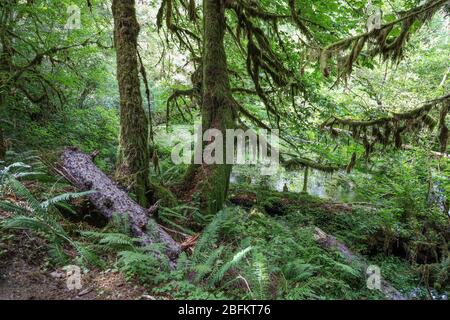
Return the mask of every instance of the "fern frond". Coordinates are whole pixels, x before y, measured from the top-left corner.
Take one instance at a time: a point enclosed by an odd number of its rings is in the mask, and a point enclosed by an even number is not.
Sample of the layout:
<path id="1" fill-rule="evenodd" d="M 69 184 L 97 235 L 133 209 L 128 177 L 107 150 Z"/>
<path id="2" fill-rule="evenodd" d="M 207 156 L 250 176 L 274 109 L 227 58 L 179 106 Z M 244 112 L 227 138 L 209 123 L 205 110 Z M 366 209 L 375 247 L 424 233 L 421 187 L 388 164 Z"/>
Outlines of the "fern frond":
<path id="1" fill-rule="evenodd" d="M 119 258 L 117 265 L 126 275 L 129 278 L 139 276 L 142 280 L 147 279 L 151 275 L 155 275 L 159 272 L 160 268 L 160 261 L 153 255 L 135 251 L 123 251 L 118 254 Z"/>
<path id="2" fill-rule="evenodd" d="M 212 244 L 216 242 L 220 228 L 224 222 L 228 219 L 230 213 L 229 209 L 224 209 L 216 214 L 214 218 L 210 224 L 204 230 L 202 235 L 197 242 L 194 252 L 193 260 L 198 262 L 201 256 Z"/>
<path id="3" fill-rule="evenodd" d="M 201 263 L 194 266 L 194 269 L 196 272 L 195 282 L 199 282 L 201 280 L 206 276 L 213 271 L 216 262 L 222 254 L 225 248 L 224 246 L 220 246 L 220 247 L 213 251 L 204 263 Z"/>
<path id="4" fill-rule="evenodd" d="M 253 261 L 252 265 L 254 278 L 256 281 L 257 286 L 255 291 L 257 299 L 264 299 L 267 295 L 267 290 L 269 283 L 270 278 L 265 257 L 259 250 L 255 250 L 253 256 Z"/>
<path id="5" fill-rule="evenodd" d="M 63 201 L 68 201 L 74 199 L 83 197 L 97 192 L 92 190 L 90 191 L 74 193 L 65 193 L 63 194 L 47 200 L 40 204 L 40 205 L 42 209 L 46 209 L 50 207 L 50 206 Z"/>
<path id="6" fill-rule="evenodd" d="M 242 250 L 235 254 L 233 258 L 222 266 L 219 270 L 210 277 L 209 285 L 212 287 L 222 280 L 227 272 L 232 268 L 237 266 L 242 259 L 254 248 L 252 247 L 246 247 L 248 248 Z"/>
<path id="7" fill-rule="evenodd" d="M 317 266 L 307 263 L 303 263 L 305 262 L 299 259 L 298 260 L 292 261 L 287 263 L 285 267 L 283 269 L 284 276 L 288 279 L 294 281 L 301 281 L 305 279 L 307 279 L 314 275 L 318 268 Z"/>
<path id="8" fill-rule="evenodd" d="M 352 267 L 352 266 L 338 262 L 335 261 L 334 266 L 341 272 L 350 276 L 357 278 L 361 276 L 361 271 Z"/>
<path id="9" fill-rule="evenodd" d="M 88 231 L 80 231 L 81 236 L 86 238 L 93 239 L 97 240 L 99 244 L 115 251 L 119 251 L 132 250 L 135 248 L 135 244 L 138 240 L 132 238 L 125 234 L 119 233 L 108 233 Z"/>
<path id="10" fill-rule="evenodd" d="M 173 208 L 161 207 L 160 210 L 159 216 L 162 216 L 167 218 L 171 217 L 172 218 L 183 220 L 187 220 L 187 216 L 186 218 L 182 213 L 179 212 L 179 209 L 182 209 L 178 207 Z"/>
<path id="11" fill-rule="evenodd" d="M 69 260 L 69 257 L 60 243 L 56 242 L 52 242 L 48 244 L 48 253 L 53 262 L 54 262 L 58 265 L 66 265 Z"/>
<path id="12" fill-rule="evenodd" d="M 20 172 L 12 174 L 13 177 L 17 179 L 22 178 L 33 176 L 45 175 L 44 174 L 46 173 L 35 171 L 33 172 Z"/>
<path id="13" fill-rule="evenodd" d="M 68 212 L 75 216 L 79 215 L 78 214 L 72 207 L 71 205 L 65 202 L 57 202 L 59 203 L 55 203 L 55 207 L 59 210 L 59 209 L 63 209 L 66 212 Z"/>
<path id="14" fill-rule="evenodd" d="M 22 162 L 16 162 L 12 164 L 3 168 L 4 169 L 0 170 L 0 176 L 3 175 L 9 174 L 12 170 L 12 169 L 17 168 L 21 168 L 30 169 L 31 167 L 31 166 L 26 164 Z"/>
<path id="15" fill-rule="evenodd" d="M 39 202 L 25 186 L 12 176 L 9 176 L 6 183 L 12 190 L 16 195 L 26 201 L 30 207 L 33 212 L 41 216 L 44 216 L 46 212 L 42 208 Z"/>
<path id="16" fill-rule="evenodd" d="M 4 201 L 0 201 L 0 209 L 7 212 L 24 215 L 28 212 L 27 211 L 26 209 L 11 202 Z"/>
<path id="17" fill-rule="evenodd" d="M 76 249 L 82 259 L 88 264 L 96 266 L 102 268 L 105 266 L 105 262 L 98 256 L 81 243 L 79 242 L 72 242 L 73 247 Z"/>
<path id="18" fill-rule="evenodd" d="M 52 233 L 52 227 L 45 222 L 37 218 L 33 217 L 25 216 L 21 215 L 17 215 L 7 219 L 2 223 L 2 228 L 7 229 L 11 229 L 22 230 L 27 229 L 36 232 L 42 232 L 46 234 Z"/>

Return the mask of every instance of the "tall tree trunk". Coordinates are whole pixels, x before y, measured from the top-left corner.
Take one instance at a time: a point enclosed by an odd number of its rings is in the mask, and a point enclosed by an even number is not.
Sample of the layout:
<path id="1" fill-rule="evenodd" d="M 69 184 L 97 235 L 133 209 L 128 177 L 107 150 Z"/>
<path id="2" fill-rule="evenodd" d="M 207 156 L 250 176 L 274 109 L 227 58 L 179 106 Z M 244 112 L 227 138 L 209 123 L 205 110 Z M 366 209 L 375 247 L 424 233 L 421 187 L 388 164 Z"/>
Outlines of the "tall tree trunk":
<path id="1" fill-rule="evenodd" d="M 6 154 L 6 143 L 4 135 L 5 120 L 6 116 L 6 99 L 10 89 L 9 82 L 9 78 L 11 77 L 11 73 L 10 66 L 11 66 L 12 52 L 9 40 L 6 36 L 7 26 L 7 22 L 11 15 L 10 7 L 10 3 L 6 1 L 5 10 L 1 13 L 3 13 L 4 18 L 0 19 L 0 41 L 1 45 L 0 60 L 0 161 L 5 160 Z"/>
<path id="2" fill-rule="evenodd" d="M 3 133 L 3 129 L 0 127 L 0 161 L 4 161 L 6 156 L 6 145 Z M 2 125 L 1 121 L 0 123 L 0 126 Z"/>
<path id="3" fill-rule="evenodd" d="M 305 168 L 303 184 L 303 193 L 308 193 L 308 184 L 309 172 L 309 168 L 307 165 Z"/>
<path id="4" fill-rule="evenodd" d="M 197 195 L 200 200 L 200 204 L 203 211 L 214 214 L 222 209 L 228 190 L 232 164 L 226 164 L 226 150 L 225 145 L 226 129 L 235 129 L 236 115 L 234 111 L 227 69 L 227 62 L 224 44 L 225 18 L 224 0 L 203 0 L 204 18 L 204 37 L 202 97 L 202 127 L 203 131 L 210 129 L 219 129 L 222 133 L 224 141 L 223 160 L 224 164 L 207 165 L 206 163 L 191 166 L 185 177 L 185 186 L 190 195 Z"/>
<path id="5" fill-rule="evenodd" d="M 149 163 L 148 140 L 148 121 L 142 103 L 139 75 L 138 71 L 137 40 L 139 32 L 139 26 L 136 16 L 134 0 L 113 0 L 112 9 L 114 20 L 114 37 L 117 59 L 117 78 L 119 86 L 120 96 L 120 135 L 118 164 L 116 172 L 116 176 L 121 183 L 130 186 L 135 194 L 139 203 L 145 207 L 147 203 L 147 192 L 149 189 Z"/>

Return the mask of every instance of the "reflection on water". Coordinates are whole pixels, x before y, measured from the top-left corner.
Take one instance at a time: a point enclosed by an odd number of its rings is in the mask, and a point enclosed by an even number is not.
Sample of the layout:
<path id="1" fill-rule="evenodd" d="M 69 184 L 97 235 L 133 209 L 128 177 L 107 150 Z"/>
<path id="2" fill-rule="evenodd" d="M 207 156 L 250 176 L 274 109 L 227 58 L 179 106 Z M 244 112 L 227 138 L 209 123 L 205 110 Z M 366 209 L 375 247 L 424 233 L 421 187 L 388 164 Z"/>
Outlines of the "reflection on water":
<path id="1" fill-rule="evenodd" d="M 231 183 L 240 184 L 252 184 L 261 186 L 265 186 L 275 191 L 283 192 L 285 184 L 290 192 L 303 192 L 304 170 L 295 171 L 287 171 L 281 167 L 276 174 L 272 176 L 260 176 L 258 168 L 251 168 L 247 166 L 234 166 L 231 178 Z M 308 193 L 315 196 L 342 202 L 352 202 L 356 196 L 353 190 L 353 186 L 345 178 L 345 172 L 340 172 L 332 174 L 310 169 L 308 179 Z"/>

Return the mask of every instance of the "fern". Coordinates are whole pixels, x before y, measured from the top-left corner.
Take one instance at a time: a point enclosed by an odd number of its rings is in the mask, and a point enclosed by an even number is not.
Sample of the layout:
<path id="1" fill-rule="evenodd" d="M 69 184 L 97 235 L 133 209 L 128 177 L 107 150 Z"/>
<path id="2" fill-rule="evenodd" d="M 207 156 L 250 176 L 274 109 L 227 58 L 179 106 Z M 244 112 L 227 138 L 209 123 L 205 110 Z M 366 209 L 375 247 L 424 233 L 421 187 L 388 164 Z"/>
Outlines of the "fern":
<path id="1" fill-rule="evenodd" d="M 13 192 L 19 197 L 26 201 L 28 205 L 29 205 L 32 212 L 40 216 L 44 216 L 46 212 L 41 206 L 39 202 L 25 186 L 12 176 L 8 176 L 7 179 L 6 185 L 10 187 Z"/>
<path id="2" fill-rule="evenodd" d="M 147 281 L 153 279 L 160 270 L 160 261 L 153 255 L 149 254 L 145 252 L 133 251 L 123 251 L 118 254 L 119 258 L 117 265 L 120 270 L 124 272 L 127 278 L 139 277 L 141 281 Z"/>
<path id="3" fill-rule="evenodd" d="M 254 247 L 248 247 L 236 253 L 233 258 L 222 266 L 218 271 L 211 275 L 209 282 L 209 286 L 212 287 L 214 286 L 223 279 L 226 273 L 232 268 L 236 267 L 240 262 L 253 248 Z"/>
<path id="4" fill-rule="evenodd" d="M 181 223 L 188 224 L 186 223 L 192 224 L 193 222 L 200 223 L 204 223 L 204 218 L 199 212 L 198 208 L 193 207 L 185 205 L 180 205 L 175 207 L 169 208 L 165 207 L 161 207 L 158 214 L 158 218 L 164 223 L 171 226 L 180 231 L 184 233 L 189 235 L 193 235 L 194 233 L 192 230 L 180 224 Z M 180 222 L 176 223 L 175 221 Z"/>
<path id="5" fill-rule="evenodd" d="M 0 208 L 6 211 L 16 214 L 2 221 L 0 226 L 4 229 L 23 229 L 28 230 L 42 234 L 49 242 L 48 246 L 50 256 L 53 257 L 55 262 L 59 264 L 64 263 L 67 259 L 64 249 L 64 244 L 68 244 L 77 250 L 83 260 L 89 264 L 101 265 L 98 258 L 91 252 L 81 244 L 73 241 L 69 236 L 61 225 L 48 210 L 51 203 L 56 203 L 56 201 L 47 201 L 48 205 L 42 205 L 31 193 L 25 186 L 9 174 L 7 177 L 7 185 L 14 191 L 16 195 L 26 201 L 28 208 L 23 208 L 9 202 L 0 202 Z M 35 214 L 30 216 L 27 213 Z"/>
<path id="6" fill-rule="evenodd" d="M 210 248 L 211 244 L 216 243 L 220 229 L 222 225 L 228 218 L 230 214 L 229 209 L 225 209 L 216 214 L 216 215 L 211 223 L 207 226 L 203 232 L 202 236 L 200 238 L 197 242 L 194 253 L 193 258 L 194 261 L 199 262 L 201 258 L 206 252 Z"/>
<path id="7" fill-rule="evenodd" d="M 95 240 L 101 247 L 109 249 L 108 251 L 116 252 L 128 250 L 130 251 L 135 250 L 135 244 L 139 241 L 136 239 L 134 239 L 125 234 L 121 233 L 109 233 L 89 231 L 80 231 L 81 236 L 91 240 Z"/>
<path id="8" fill-rule="evenodd" d="M 9 212 L 16 214 L 26 214 L 27 212 L 27 210 L 26 209 L 11 202 L 4 201 L 0 201 L 0 209 L 4 211 Z"/>
<path id="9" fill-rule="evenodd" d="M 198 282 L 200 281 L 213 271 L 216 263 L 222 254 L 225 248 L 224 246 L 220 246 L 220 247 L 213 251 L 212 252 L 204 263 L 200 263 L 194 266 L 194 270 L 196 273 L 195 281 Z"/>
<path id="10" fill-rule="evenodd" d="M 45 234 L 54 232 L 51 226 L 44 221 L 40 219 L 35 217 L 23 216 L 18 215 L 7 219 L 1 224 L 4 229 L 20 229 L 18 230 L 27 229 L 36 232 L 41 232 Z"/>
<path id="11" fill-rule="evenodd" d="M 300 259 L 290 262 L 289 261 L 283 269 L 284 276 L 289 280 L 298 282 L 302 281 L 311 277 L 315 274 L 318 269 L 318 267 L 314 265 L 307 263 Z"/>
<path id="12" fill-rule="evenodd" d="M 71 241 L 72 246 L 76 249 L 80 257 L 85 261 L 82 262 L 102 268 L 104 268 L 105 264 L 103 260 L 87 247 L 83 244 L 79 242 Z"/>
<path id="13" fill-rule="evenodd" d="M 67 265 L 68 261 L 69 261 L 69 257 L 62 246 L 61 247 L 60 243 L 54 242 L 52 242 L 47 245 L 48 249 L 48 254 L 52 261 L 58 265 L 62 266 Z"/>
<path id="14" fill-rule="evenodd" d="M 12 164 L 3 168 L 4 169 L 0 170 L 0 177 L 5 176 L 11 173 L 15 168 L 19 168 L 23 169 L 23 168 L 27 169 L 31 169 L 31 166 L 26 164 L 22 162 L 16 162 Z"/>
<path id="15" fill-rule="evenodd" d="M 44 209 L 48 209 L 49 207 L 58 203 L 61 202 L 72 200 L 74 199 L 83 197 L 97 192 L 92 190 L 90 191 L 75 193 L 65 193 L 61 195 L 59 195 L 55 197 L 45 201 L 41 203 L 41 207 Z"/>
<path id="16" fill-rule="evenodd" d="M 175 272 L 177 272 L 182 275 L 183 275 L 187 272 L 186 271 L 190 270 L 191 266 L 191 262 L 186 253 L 184 252 L 182 252 L 178 258 Z"/>
<path id="17" fill-rule="evenodd" d="M 254 278 L 256 282 L 256 290 L 254 290 L 256 294 L 256 299 L 264 299 L 267 295 L 269 283 L 270 278 L 267 266 L 267 262 L 263 254 L 259 251 L 255 249 L 253 256 L 253 261 L 252 266 L 253 268 Z"/>
<path id="18" fill-rule="evenodd" d="M 64 210 L 64 212 L 67 212 L 75 216 L 79 215 L 78 214 L 77 211 L 75 211 L 71 205 L 65 202 L 57 202 L 59 203 L 55 203 L 54 205 L 57 210 L 60 211 L 60 209 Z"/>
<path id="19" fill-rule="evenodd" d="M 112 230 L 125 234 L 131 234 L 129 216 L 126 214 L 122 215 L 117 213 L 114 213 L 111 220 L 108 225 L 106 229 L 111 230 Z"/>

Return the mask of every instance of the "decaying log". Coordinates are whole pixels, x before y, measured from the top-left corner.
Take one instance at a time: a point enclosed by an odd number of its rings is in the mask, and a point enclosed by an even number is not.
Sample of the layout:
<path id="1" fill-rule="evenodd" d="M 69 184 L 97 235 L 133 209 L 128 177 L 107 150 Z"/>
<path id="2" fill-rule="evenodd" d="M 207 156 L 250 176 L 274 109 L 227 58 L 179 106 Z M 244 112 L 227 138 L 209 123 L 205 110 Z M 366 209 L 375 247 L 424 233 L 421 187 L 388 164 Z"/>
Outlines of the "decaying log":
<path id="1" fill-rule="evenodd" d="M 114 214 L 127 215 L 131 231 L 135 237 L 141 239 L 143 245 L 155 243 L 163 243 L 166 248 L 166 253 L 171 261 L 175 261 L 180 251 L 180 247 L 167 232 L 152 219 L 151 215 L 156 211 L 158 203 L 148 210 L 140 206 L 128 196 L 126 192 L 122 190 L 106 175 L 93 163 L 93 157 L 82 152 L 74 148 L 66 148 L 61 155 L 61 162 L 58 166 L 58 171 L 71 183 L 80 190 L 85 191 L 92 190 L 97 191 L 88 196 L 91 202 L 106 218 L 111 219 Z"/>
<path id="2" fill-rule="evenodd" d="M 369 266 L 367 264 L 362 258 L 352 253 L 350 249 L 346 245 L 339 241 L 334 237 L 325 233 L 325 232 L 320 229 L 316 227 L 315 229 L 314 236 L 315 239 L 323 248 L 327 249 L 338 250 L 343 256 L 345 260 L 349 263 L 355 263 L 363 269 L 365 274 Z M 388 300 L 406 300 L 406 298 L 388 282 L 381 278 L 381 286 L 380 290 Z"/>

